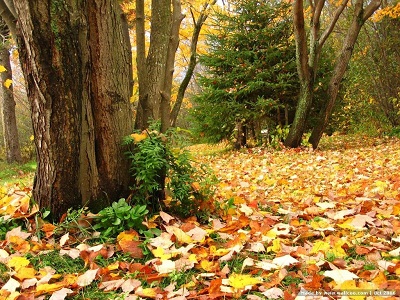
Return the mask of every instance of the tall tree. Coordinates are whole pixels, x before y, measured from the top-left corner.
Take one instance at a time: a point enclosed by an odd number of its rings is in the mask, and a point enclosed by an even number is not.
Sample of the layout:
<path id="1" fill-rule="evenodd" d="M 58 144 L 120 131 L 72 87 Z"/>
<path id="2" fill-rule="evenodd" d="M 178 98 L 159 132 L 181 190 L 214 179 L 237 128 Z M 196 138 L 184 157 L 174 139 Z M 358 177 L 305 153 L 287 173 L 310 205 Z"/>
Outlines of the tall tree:
<path id="1" fill-rule="evenodd" d="M 32 194 L 41 207 L 49 208 L 56 219 L 69 208 L 87 204 L 98 209 L 112 201 L 127 195 L 129 191 L 128 185 L 129 181 L 128 164 L 123 153 L 122 138 L 133 130 L 132 113 L 129 99 L 132 89 L 131 55 L 128 30 L 117 0 L 108 0 L 77 1 L 69 0 L 34 0 L 30 1 L 14 0 L 16 15 L 9 8 L 4 14 L 13 15 L 18 21 L 17 39 L 22 67 L 27 86 L 27 91 L 30 102 L 38 165 Z"/>
<path id="2" fill-rule="evenodd" d="M 192 8 L 191 11 L 192 20 L 194 25 L 193 32 L 190 45 L 190 54 L 189 63 L 184 77 L 179 86 L 176 100 L 174 105 L 171 111 L 170 118 L 171 126 L 175 127 L 177 120 L 184 98 L 186 90 L 193 75 L 197 62 L 197 47 L 199 39 L 200 34 L 203 26 L 209 15 L 209 8 L 217 2 L 216 0 L 212 0 L 203 4 L 201 11 L 197 19 L 194 14 Z"/>
<path id="3" fill-rule="evenodd" d="M 236 147 L 244 145 L 247 130 L 259 136 L 262 127 L 270 125 L 274 128 L 284 116 L 280 116 L 281 108 L 294 104 L 297 88 L 296 66 L 294 58 L 295 48 L 290 38 L 292 34 L 292 23 L 289 12 L 291 7 L 285 3 L 273 2 L 266 3 L 259 0 L 231 1 L 232 11 L 217 13 L 211 26 L 215 31 L 207 36 L 208 53 L 200 56 L 200 63 L 206 70 L 199 76 L 202 92 L 194 99 L 195 105 L 192 111 L 195 121 L 196 130 L 204 134 L 212 141 L 229 138 L 235 133 Z"/>
<path id="4" fill-rule="evenodd" d="M 305 128 L 309 112 L 312 104 L 315 81 L 323 46 L 335 27 L 339 18 L 348 5 L 349 0 L 341 0 L 338 4 L 329 22 L 324 22 L 328 25 L 321 34 L 321 18 L 323 10 L 327 5 L 326 0 L 311 0 L 309 3 L 310 13 L 310 25 L 308 28 L 305 23 L 305 9 L 303 0 L 295 0 L 293 3 L 293 17 L 296 46 L 296 57 L 298 74 L 300 81 L 300 89 L 298 103 L 294 120 L 287 138 L 284 144 L 289 147 L 297 147 L 300 145 Z M 356 0 L 354 7 L 354 13 L 352 23 L 348 30 L 347 37 L 344 42 L 339 57 L 335 63 L 335 69 L 333 74 L 328 92 L 330 98 L 321 113 L 321 122 L 313 132 L 310 141 L 315 149 L 317 147 L 322 133 L 320 133 L 325 127 L 338 92 L 339 85 L 349 60 L 360 29 L 364 23 L 380 5 L 380 0 L 371 0 L 367 6 L 363 0 Z M 309 42 L 307 44 L 307 29 L 309 28 Z"/>
<path id="5" fill-rule="evenodd" d="M 5 21 L 0 17 L 0 33 L 1 37 L 0 46 L 0 66 L 4 66 L 4 70 L 1 73 L 1 88 L 2 96 L 0 100 L 0 110 L 3 127 L 4 145 L 5 145 L 6 159 L 8 163 L 16 162 L 20 162 L 22 161 L 17 124 L 15 106 L 16 108 L 16 103 L 14 99 L 12 81 L 12 72 L 10 60 L 10 47 L 11 43 L 10 30 Z M 0 11 L 1 9 L 1 3 L 0 5 Z"/>
<path id="6" fill-rule="evenodd" d="M 324 105 L 319 114 L 318 121 L 315 127 L 313 129 L 309 141 L 312 145 L 314 149 L 318 147 L 319 142 L 328 123 L 339 91 L 339 88 L 347 67 L 350 61 L 354 48 L 356 42 L 361 29 L 364 24 L 381 5 L 381 0 L 373 0 L 364 8 L 364 0 L 357 0 L 354 4 L 354 10 L 352 20 L 343 43 L 339 56 L 336 60 L 335 66 L 328 87 L 328 91 L 327 93 L 328 97 Z"/>
<path id="7" fill-rule="evenodd" d="M 185 16 L 182 13 L 181 0 L 172 0 L 162 1 L 152 0 L 150 21 L 151 27 L 148 33 L 145 29 L 145 0 L 136 0 L 136 33 L 137 55 L 137 67 L 139 87 L 139 99 L 136 117 L 135 127 L 139 129 L 147 128 L 149 120 L 161 120 L 161 129 L 164 133 L 171 125 L 175 126 L 176 122 L 184 97 L 186 90 L 191 79 L 197 62 L 197 46 L 201 30 L 209 14 L 209 8 L 217 2 L 216 0 L 204 0 L 197 18 L 192 8 L 192 3 L 188 4 L 192 16 L 193 24 L 193 32 L 190 44 L 190 57 L 185 75 L 179 86 L 177 97 L 175 104 L 171 108 L 171 98 L 174 75 L 174 68 L 176 67 L 175 58 L 179 43 L 181 23 Z M 150 44 L 146 56 L 146 34 L 150 34 Z"/>
<path id="8" fill-rule="evenodd" d="M 145 46 L 145 35 L 144 0 L 136 0 L 137 11 L 136 35 L 137 45 L 137 58 L 139 89 L 139 102 L 135 127 L 143 129 L 147 127 L 150 120 L 161 120 L 162 131 L 166 131 L 169 126 L 170 106 L 170 95 L 171 91 L 175 56 L 179 41 L 179 32 L 180 24 L 183 18 L 180 0 L 168 0 L 164 1 L 152 0 L 150 44 L 147 56 Z"/>

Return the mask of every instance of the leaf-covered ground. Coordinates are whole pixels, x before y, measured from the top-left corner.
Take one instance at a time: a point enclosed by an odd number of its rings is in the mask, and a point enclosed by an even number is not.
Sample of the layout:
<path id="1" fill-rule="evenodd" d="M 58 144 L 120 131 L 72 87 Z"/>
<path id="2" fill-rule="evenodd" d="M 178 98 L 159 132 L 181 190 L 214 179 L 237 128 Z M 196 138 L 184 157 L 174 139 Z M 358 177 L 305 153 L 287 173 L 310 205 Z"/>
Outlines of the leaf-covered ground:
<path id="1" fill-rule="evenodd" d="M 114 242 L 88 237 L 91 233 L 86 216 L 70 216 L 60 224 L 54 225 L 42 221 L 39 214 L 29 204 L 29 191 L 3 188 L 0 203 L 0 214 L 5 218 L 0 225 L 4 237 L 0 244 L 0 299 L 260 299 L 400 299 L 400 141 L 396 139 L 368 139 L 348 140 L 341 138 L 323 144 L 320 151 L 294 149 L 275 152 L 257 148 L 234 152 L 219 152 L 213 155 L 198 156 L 199 160 L 210 165 L 220 180 L 210 210 L 219 210 L 220 216 L 211 216 L 206 224 L 201 224 L 194 218 L 182 221 L 163 213 L 147 221 L 147 227 L 161 229 L 159 237 L 144 239 L 134 231 L 122 232 Z M 205 146 L 196 148 L 205 152 Z M 17 226 L 22 220 L 25 226 Z"/>

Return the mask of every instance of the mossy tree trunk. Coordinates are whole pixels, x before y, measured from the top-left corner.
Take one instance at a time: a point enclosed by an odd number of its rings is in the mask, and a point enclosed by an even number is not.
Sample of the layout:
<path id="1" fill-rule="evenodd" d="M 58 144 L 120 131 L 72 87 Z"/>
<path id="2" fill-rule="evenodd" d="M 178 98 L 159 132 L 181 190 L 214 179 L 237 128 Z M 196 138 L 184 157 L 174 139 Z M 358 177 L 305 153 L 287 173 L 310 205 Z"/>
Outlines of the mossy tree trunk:
<path id="1" fill-rule="evenodd" d="M 38 0 L 23 1 L 15 0 L 19 29 L 18 42 L 22 67 L 27 85 L 27 91 L 31 106 L 32 119 L 37 155 L 37 172 L 34 185 L 33 196 L 40 206 L 49 208 L 56 219 L 70 208 L 74 208 L 87 204 L 98 209 L 121 197 L 128 196 L 129 166 L 124 156 L 122 137 L 130 133 L 133 127 L 131 106 L 129 100 L 132 89 L 131 53 L 126 23 L 117 0 L 93 0 L 89 1 L 55 0 L 46 1 Z"/>
<path id="2" fill-rule="evenodd" d="M 309 141 L 315 150 L 317 148 L 324 131 L 329 121 L 339 90 L 340 84 L 346 71 L 346 69 L 349 63 L 360 31 L 366 20 L 379 8 L 381 1 L 379 0 L 371 1 L 365 9 L 363 6 L 363 0 L 357 0 L 354 6 L 354 12 L 351 24 L 348 30 L 339 56 L 336 61 L 333 73 L 328 86 L 328 93 L 327 91 L 328 98 L 320 112 L 317 123 L 312 132 Z"/>

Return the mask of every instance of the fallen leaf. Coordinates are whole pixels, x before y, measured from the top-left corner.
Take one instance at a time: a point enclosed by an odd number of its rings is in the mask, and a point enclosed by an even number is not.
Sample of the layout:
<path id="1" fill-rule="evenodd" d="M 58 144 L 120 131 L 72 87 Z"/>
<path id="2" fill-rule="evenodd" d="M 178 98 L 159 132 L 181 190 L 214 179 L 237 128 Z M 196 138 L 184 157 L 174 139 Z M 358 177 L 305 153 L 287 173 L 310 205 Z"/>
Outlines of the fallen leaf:
<path id="1" fill-rule="evenodd" d="M 77 279 L 77 284 L 82 287 L 86 286 L 91 284 L 95 278 L 97 273 L 99 269 L 96 269 L 92 270 L 87 270 L 84 274 L 80 275 Z"/>
<path id="2" fill-rule="evenodd" d="M 335 270 L 322 272 L 324 276 L 332 278 L 337 284 L 341 284 L 346 281 L 349 280 L 356 279 L 360 278 L 357 275 L 347 270 L 340 270 L 339 269 Z"/>

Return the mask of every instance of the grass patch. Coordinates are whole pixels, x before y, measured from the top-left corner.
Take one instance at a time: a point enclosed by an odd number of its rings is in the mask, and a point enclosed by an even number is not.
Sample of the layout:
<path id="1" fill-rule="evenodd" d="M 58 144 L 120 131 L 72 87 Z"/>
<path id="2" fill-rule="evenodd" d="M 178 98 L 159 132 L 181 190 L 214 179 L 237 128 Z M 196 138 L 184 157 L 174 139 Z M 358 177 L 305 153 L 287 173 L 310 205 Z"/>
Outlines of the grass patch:
<path id="1" fill-rule="evenodd" d="M 43 268 L 47 266 L 52 268 L 56 270 L 60 274 L 68 274 L 82 272 L 84 271 L 85 267 L 84 261 L 80 258 L 74 259 L 66 255 L 60 255 L 59 251 L 52 251 L 47 253 L 43 254 L 36 255 L 34 256 L 30 254 L 27 255 L 27 258 L 35 268 L 35 269 L 39 269 Z"/>
<path id="2" fill-rule="evenodd" d="M 77 294 L 69 299 L 77 300 L 88 299 L 106 300 L 111 299 L 117 300 L 121 299 L 121 300 L 125 298 L 124 296 L 125 295 L 120 292 L 106 292 L 102 290 L 99 290 L 98 285 L 99 287 L 99 281 L 96 280 L 86 287 L 79 290 Z"/>
<path id="3" fill-rule="evenodd" d="M 0 264 L 0 283 L 1 281 L 6 282 L 10 277 L 10 275 L 5 272 L 9 271 L 8 267 L 5 264 L 1 263 Z"/>
<path id="4" fill-rule="evenodd" d="M 32 184 L 37 164 L 33 161 L 23 164 L 18 164 L 14 163 L 12 164 L 8 164 L 4 161 L 0 160 L 0 185 L 17 184 L 23 186 L 29 186 Z"/>

